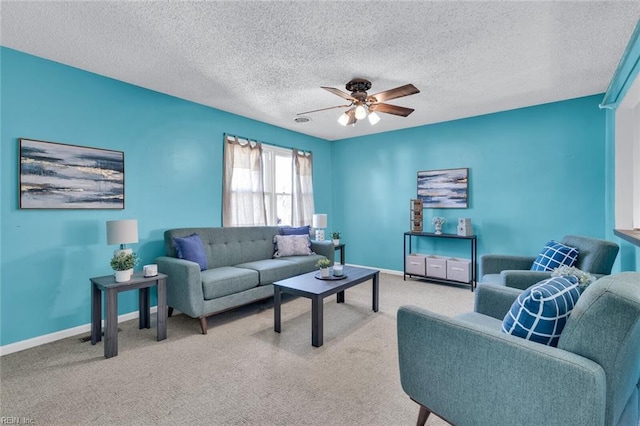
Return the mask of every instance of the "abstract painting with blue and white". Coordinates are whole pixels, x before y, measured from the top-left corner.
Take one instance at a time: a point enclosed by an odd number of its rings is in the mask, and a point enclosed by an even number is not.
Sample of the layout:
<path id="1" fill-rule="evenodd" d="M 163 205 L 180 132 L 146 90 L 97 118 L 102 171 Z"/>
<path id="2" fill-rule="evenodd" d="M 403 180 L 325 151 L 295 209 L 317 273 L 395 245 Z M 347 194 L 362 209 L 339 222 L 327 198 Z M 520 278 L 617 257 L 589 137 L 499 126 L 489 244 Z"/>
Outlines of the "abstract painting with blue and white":
<path id="1" fill-rule="evenodd" d="M 454 169 L 423 171 L 418 172 L 417 179 L 417 190 L 418 198 L 423 200 L 424 204 L 424 208 L 467 208 L 468 194 L 468 168 L 462 168 L 460 169 Z"/>
<path id="2" fill-rule="evenodd" d="M 20 209 L 124 209 L 124 152 L 24 139 L 20 139 Z"/>

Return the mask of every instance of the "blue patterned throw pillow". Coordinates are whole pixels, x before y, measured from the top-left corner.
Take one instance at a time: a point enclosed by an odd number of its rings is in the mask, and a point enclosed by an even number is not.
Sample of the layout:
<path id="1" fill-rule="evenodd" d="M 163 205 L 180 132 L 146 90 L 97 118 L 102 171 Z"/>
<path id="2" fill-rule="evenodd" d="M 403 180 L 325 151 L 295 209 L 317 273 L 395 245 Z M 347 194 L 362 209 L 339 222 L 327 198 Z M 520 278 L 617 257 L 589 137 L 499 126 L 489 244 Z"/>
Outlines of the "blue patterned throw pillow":
<path id="1" fill-rule="evenodd" d="M 578 279 L 572 275 L 555 277 L 542 281 L 530 287 L 520 294 L 503 320 L 501 330 L 506 333 L 551 346 L 557 346 L 558 340 L 568 318 L 580 295 Z"/>
<path id="2" fill-rule="evenodd" d="M 311 226 L 307 225 L 305 226 L 297 227 L 293 227 L 287 226 L 279 227 L 279 234 L 282 235 L 309 235 L 310 233 L 310 227 Z"/>
<path id="3" fill-rule="evenodd" d="M 572 266 L 577 262 L 578 254 L 578 250 L 572 247 L 567 246 L 559 242 L 551 240 L 545 246 L 537 257 L 531 267 L 531 271 L 550 271 L 563 265 Z"/>
<path id="4" fill-rule="evenodd" d="M 181 238 L 173 238 L 173 243 L 179 258 L 195 262 L 199 264 L 201 270 L 207 270 L 207 260 L 202 241 L 198 234 L 194 233 L 187 237 Z"/>

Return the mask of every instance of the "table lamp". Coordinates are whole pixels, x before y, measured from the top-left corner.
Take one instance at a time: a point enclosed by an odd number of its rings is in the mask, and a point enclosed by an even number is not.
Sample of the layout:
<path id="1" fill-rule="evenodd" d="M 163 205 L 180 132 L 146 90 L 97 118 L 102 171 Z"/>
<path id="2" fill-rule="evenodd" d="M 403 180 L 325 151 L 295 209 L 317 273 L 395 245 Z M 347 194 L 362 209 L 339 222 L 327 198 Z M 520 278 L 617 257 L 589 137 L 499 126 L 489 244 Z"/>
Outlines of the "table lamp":
<path id="1" fill-rule="evenodd" d="M 325 239 L 324 236 L 324 230 L 327 226 L 327 214 L 314 214 L 312 218 L 312 225 L 315 230 L 315 238 L 317 241 L 321 241 Z"/>
<path id="2" fill-rule="evenodd" d="M 129 253 L 133 252 L 131 248 L 126 248 L 125 244 L 138 242 L 138 237 L 137 220 L 128 220 L 115 220 L 106 222 L 107 238 L 107 245 L 114 245 L 119 244 L 120 248 L 114 251 L 114 256 L 121 252 Z"/>

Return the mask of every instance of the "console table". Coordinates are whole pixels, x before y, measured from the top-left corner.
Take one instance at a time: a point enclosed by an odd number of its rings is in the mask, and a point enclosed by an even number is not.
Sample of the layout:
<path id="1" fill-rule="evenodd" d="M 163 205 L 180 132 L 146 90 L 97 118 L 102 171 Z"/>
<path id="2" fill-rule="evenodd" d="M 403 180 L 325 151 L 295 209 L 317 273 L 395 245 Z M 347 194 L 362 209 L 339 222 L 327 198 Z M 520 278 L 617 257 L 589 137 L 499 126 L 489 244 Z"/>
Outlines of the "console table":
<path id="1" fill-rule="evenodd" d="M 117 283 L 113 275 L 90 278 L 92 289 L 91 322 L 91 344 L 94 345 L 101 340 L 102 292 L 105 293 L 106 303 L 104 357 L 109 358 L 118 355 L 118 334 L 117 325 L 118 321 L 117 294 L 122 291 L 139 289 L 139 328 L 150 328 L 150 287 L 157 286 L 157 341 L 166 339 L 167 331 L 166 275 L 161 273 L 152 277 L 144 277 L 142 271 L 134 273 L 129 281 Z"/>
<path id="2" fill-rule="evenodd" d="M 471 291 L 474 291 L 476 285 L 477 245 L 477 239 L 476 235 L 462 236 L 455 234 L 439 234 L 423 232 L 404 232 L 404 245 L 403 266 L 404 280 L 406 280 L 407 275 L 412 276 L 418 276 L 435 282 L 461 284 L 466 284 L 462 282 L 427 276 L 425 275 L 407 274 L 407 264 L 406 266 L 407 253 L 411 253 L 412 239 L 417 238 L 438 238 L 464 240 L 470 241 L 471 259 L 471 281 L 467 284 L 471 286 Z"/>

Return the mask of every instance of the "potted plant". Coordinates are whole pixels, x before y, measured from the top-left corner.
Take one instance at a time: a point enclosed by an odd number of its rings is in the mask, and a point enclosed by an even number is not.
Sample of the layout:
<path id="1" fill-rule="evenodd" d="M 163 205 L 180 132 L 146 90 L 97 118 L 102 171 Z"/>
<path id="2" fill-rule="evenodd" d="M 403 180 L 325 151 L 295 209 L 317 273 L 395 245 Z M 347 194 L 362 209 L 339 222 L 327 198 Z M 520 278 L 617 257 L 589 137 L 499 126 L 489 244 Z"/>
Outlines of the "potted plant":
<path id="1" fill-rule="evenodd" d="M 596 281 L 597 277 L 587 272 L 581 270 L 575 267 L 564 265 L 556 268 L 552 271 L 551 275 L 556 277 L 561 276 L 573 275 L 578 279 L 579 285 L 579 290 L 581 293 L 592 283 Z"/>
<path id="2" fill-rule="evenodd" d="M 435 234 L 442 234 L 442 226 L 445 222 L 446 224 L 446 219 L 443 217 L 434 217 L 432 220 L 432 224 L 434 225 L 435 229 Z"/>
<path id="3" fill-rule="evenodd" d="M 341 233 L 336 231 L 332 232 L 332 237 L 334 245 L 336 246 L 340 244 Z"/>
<path id="4" fill-rule="evenodd" d="M 139 263 L 139 259 L 138 255 L 132 252 L 120 251 L 115 253 L 110 262 L 111 267 L 115 272 L 115 276 L 116 282 L 123 282 L 128 281 L 131 277 L 133 273 L 133 268 Z"/>
<path id="5" fill-rule="evenodd" d="M 321 277 L 329 277 L 329 268 L 332 262 L 328 259 L 324 258 L 317 261 L 316 266 L 320 269 Z"/>

